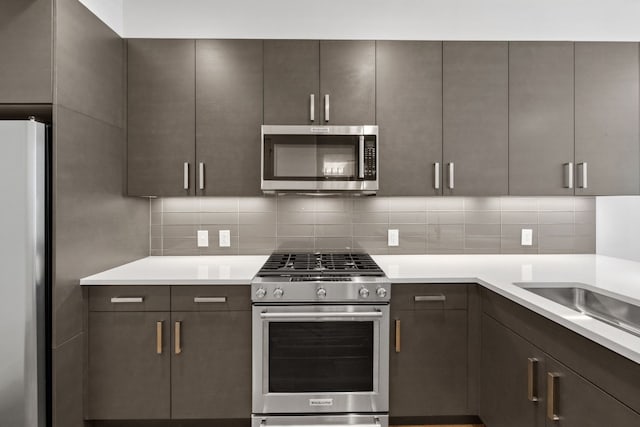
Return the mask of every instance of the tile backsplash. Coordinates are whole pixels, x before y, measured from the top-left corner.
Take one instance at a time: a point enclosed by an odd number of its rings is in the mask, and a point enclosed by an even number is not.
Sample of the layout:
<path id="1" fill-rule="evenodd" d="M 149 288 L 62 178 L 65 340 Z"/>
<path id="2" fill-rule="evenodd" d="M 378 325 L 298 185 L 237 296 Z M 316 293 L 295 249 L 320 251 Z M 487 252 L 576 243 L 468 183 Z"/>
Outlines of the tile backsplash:
<path id="1" fill-rule="evenodd" d="M 235 198 L 160 198 L 151 200 L 150 255 L 267 254 L 275 250 L 328 251 L 363 250 L 373 254 L 520 253 L 595 253 L 595 197 L 491 197 L 485 198 L 451 197 L 314 197 L 279 196 L 275 197 Z M 209 247 L 197 248 L 196 230 L 209 230 Z M 533 229 L 533 246 L 520 246 L 520 235 L 523 228 Z M 231 247 L 218 247 L 218 230 L 230 230 Z M 399 247 L 387 247 L 388 229 L 399 229 Z"/>

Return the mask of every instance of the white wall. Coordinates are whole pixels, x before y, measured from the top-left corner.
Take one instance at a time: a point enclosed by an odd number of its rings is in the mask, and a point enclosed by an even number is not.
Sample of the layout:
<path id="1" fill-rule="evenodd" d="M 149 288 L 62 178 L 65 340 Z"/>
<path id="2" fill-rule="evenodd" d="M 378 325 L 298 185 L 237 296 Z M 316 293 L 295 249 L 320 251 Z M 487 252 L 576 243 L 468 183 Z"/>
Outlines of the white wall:
<path id="1" fill-rule="evenodd" d="M 634 196 L 626 197 L 596 197 L 596 253 L 640 261 L 640 197 Z"/>
<path id="2" fill-rule="evenodd" d="M 108 26 L 118 34 L 118 35 L 123 36 L 123 4 L 124 0 L 78 0 L 83 4 Z"/>
<path id="3" fill-rule="evenodd" d="M 124 36 L 136 38 L 277 38 L 364 39 L 477 40 L 640 40 L 640 1 L 636 0 L 124 0 Z M 115 0 L 82 0 L 88 3 L 109 3 Z"/>

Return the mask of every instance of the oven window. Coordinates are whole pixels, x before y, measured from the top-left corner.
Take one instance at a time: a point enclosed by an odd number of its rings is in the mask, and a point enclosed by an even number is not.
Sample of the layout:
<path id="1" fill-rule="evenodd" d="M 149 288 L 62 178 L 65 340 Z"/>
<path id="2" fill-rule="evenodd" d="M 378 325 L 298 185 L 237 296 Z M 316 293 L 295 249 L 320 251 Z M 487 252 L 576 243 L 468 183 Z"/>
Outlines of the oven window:
<path id="1" fill-rule="evenodd" d="M 339 321 L 337 322 L 269 322 L 269 392 L 291 393 L 314 392 L 360 392 L 373 391 L 374 361 L 374 321 Z"/>

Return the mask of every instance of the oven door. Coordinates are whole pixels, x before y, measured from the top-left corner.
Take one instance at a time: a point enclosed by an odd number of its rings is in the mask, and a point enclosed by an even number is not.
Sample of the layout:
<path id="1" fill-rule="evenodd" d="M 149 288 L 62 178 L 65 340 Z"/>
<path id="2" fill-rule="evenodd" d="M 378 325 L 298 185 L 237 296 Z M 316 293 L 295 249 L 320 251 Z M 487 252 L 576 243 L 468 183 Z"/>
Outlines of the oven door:
<path id="1" fill-rule="evenodd" d="M 389 305 L 312 305 L 262 306 L 254 305 L 253 310 L 253 387 L 252 410 L 253 414 L 353 413 L 388 412 L 388 373 Z"/>

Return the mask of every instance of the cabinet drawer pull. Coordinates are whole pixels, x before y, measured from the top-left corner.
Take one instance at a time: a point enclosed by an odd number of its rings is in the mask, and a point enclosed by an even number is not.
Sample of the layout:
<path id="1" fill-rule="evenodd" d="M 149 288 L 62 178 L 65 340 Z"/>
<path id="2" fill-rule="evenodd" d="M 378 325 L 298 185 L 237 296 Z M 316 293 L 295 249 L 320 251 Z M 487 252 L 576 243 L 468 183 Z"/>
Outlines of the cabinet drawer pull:
<path id="1" fill-rule="evenodd" d="M 109 300 L 112 304 L 131 303 L 141 303 L 145 300 L 144 299 L 143 297 L 113 297 Z"/>
<path id="2" fill-rule="evenodd" d="M 588 166 L 587 162 L 577 163 L 578 171 L 578 182 L 577 187 L 583 189 L 589 188 L 588 187 Z"/>
<path id="3" fill-rule="evenodd" d="M 547 379 L 547 416 L 549 420 L 556 421 L 560 419 L 558 412 L 557 402 L 558 386 L 558 382 L 560 375 L 557 373 L 553 373 L 549 372 Z"/>
<path id="4" fill-rule="evenodd" d="M 434 188 L 436 189 L 440 189 L 440 164 L 441 163 L 437 162 L 435 163 L 434 164 Z"/>
<path id="5" fill-rule="evenodd" d="M 435 295 L 414 296 L 414 301 L 417 302 L 442 302 L 446 301 L 446 296 L 443 294 L 439 294 Z"/>
<path id="6" fill-rule="evenodd" d="M 573 174 L 574 176 L 573 167 L 573 162 L 568 162 L 563 165 L 564 167 L 564 188 L 572 189 L 574 185 L 573 184 Z"/>
<path id="7" fill-rule="evenodd" d="M 310 94 L 310 107 L 309 105 L 310 111 L 310 120 L 312 123 L 315 119 L 315 96 L 314 94 Z"/>
<path id="8" fill-rule="evenodd" d="M 174 334 L 175 336 L 175 346 L 174 351 L 176 355 L 178 355 L 182 353 L 181 342 L 181 321 L 176 321 L 175 324 Z"/>
<path id="9" fill-rule="evenodd" d="M 454 164 L 455 163 L 451 162 L 449 163 L 448 164 L 448 188 L 450 189 L 454 189 Z"/>
<path id="10" fill-rule="evenodd" d="M 200 162 L 199 165 L 199 188 L 200 190 L 204 190 L 205 186 L 205 166 L 204 162 Z"/>
<path id="11" fill-rule="evenodd" d="M 539 401 L 537 390 L 537 374 L 538 360 L 535 358 L 528 358 L 528 386 L 527 390 L 528 400 L 534 402 Z"/>
<path id="12" fill-rule="evenodd" d="M 396 353 L 400 353 L 401 349 L 401 323 L 400 319 L 396 319 L 395 322 L 395 351 Z"/>
<path id="13" fill-rule="evenodd" d="M 326 122 L 329 122 L 330 118 L 330 98 L 329 94 L 325 94 L 324 99 L 325 119 Z"/>
<path id="14" fill-rule="evenodd" d="M 194 297 L 194 303 L 226 303 L 227 299 L 226 297 Z"/>
<path id="15" fill-rule="evenodd" d="M 163 321 L 157 321 L 156 324 L 156 352 L 159 356 L 160 355 L 162 354 L 163 342 Z"/>
<path id="16" fill-rule="evenodd" d="M 188 190 L 189 188 L 189 164 L 188 162 L 184 162 L 183 167 L 183 186 L 184 190 Z"/>

